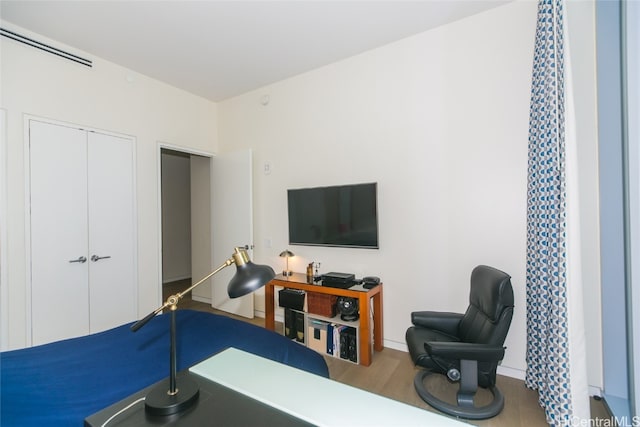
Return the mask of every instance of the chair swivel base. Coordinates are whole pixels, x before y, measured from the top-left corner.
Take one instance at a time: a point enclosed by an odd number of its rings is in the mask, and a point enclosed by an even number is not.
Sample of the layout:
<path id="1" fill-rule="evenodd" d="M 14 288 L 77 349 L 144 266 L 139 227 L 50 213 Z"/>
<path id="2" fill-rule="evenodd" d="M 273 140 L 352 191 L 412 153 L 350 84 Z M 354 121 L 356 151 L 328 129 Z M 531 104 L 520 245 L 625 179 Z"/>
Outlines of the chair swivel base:
<path id="1" fill-rule="evenodd" d="M 497 387 L 493 386 L 487 387 L 493 396 L 492 402 L 484 406 L 478 407 L 474 406 L 473 399 L 475 392 L 467 393 L 459 391 L 457 397 L 457 405 L 451 404 L 436 397 L 427 390 L 424 384 L 424 379 L 432 373 L 429 369 L 418 372 L 414 380 L 414 384 L 416 391 L 423 401 L 441 412 L 454 416 L 467 419 L 478 420 L 490 418 L 495 416 L 500 413 L 504 406 L 504 397 Z"/>

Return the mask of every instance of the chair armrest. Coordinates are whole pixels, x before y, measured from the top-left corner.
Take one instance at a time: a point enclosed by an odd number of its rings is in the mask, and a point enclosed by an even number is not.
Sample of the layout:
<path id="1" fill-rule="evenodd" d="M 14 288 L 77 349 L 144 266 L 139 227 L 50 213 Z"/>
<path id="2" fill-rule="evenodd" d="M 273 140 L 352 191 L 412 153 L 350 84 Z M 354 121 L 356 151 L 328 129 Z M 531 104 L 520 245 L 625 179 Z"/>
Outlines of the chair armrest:
<path id="1" fill-rule="evenodd" d="M 436 356 L 445 358 L 449 358 L 461 360 L 474 360 L 482 362 L 497 362 L 503 359 L 505 351 L 505 347 L 485 344 L 481 344 L 457 342 L 425 342 L 424 347 L 426 352 L 431 356 Z"/>
<path id="2" fill-rule="evenodd" d="M 464 315 L 457 313 L 427 311 L 411 312 L 411 320 L 414 326 L 432 329 L 445 333 L 454 337 L 458 335 L 458 329 L 460 321 Z"/>

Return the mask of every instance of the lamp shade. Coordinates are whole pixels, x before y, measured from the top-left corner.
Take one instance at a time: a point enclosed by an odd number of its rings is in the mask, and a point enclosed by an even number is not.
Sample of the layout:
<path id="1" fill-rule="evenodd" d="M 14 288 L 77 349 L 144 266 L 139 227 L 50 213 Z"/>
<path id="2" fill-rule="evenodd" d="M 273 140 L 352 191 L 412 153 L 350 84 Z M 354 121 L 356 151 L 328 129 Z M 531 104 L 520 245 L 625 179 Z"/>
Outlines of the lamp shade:
<path id="1" fill-rule="evenodd" d="M 282 251 L 279 255 L 281 257 L 291 257 L 296 256 L 291 251 L 287 249 L 287 250 Z"/>
<path id="2" fill-rule="evenodd" d="M 275 272 L 270 266 L 253 264 L 249 259 L 246 251 L 236 249 L 236 253 L 234 253 L 233 258 L 237 268 L 236 273 L 230 281 L 227 290 L 229 297 L 234 298 L 240 297 L 259 289 L 275 277 Z"/>

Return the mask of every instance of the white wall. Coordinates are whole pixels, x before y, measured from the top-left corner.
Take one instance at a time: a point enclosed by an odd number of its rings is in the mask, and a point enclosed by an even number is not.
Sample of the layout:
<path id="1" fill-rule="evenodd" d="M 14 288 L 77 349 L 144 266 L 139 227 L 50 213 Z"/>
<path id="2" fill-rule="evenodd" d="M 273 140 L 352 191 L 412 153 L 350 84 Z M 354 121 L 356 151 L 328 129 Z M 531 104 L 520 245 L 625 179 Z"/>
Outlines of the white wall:
<path id="1" fill-rule="evenodd" d="M 22 114 L 29 113 L 137 136 L 139 264 L 139 314 L 147 314 L 159 301 L 158 151 L 156 140 L 207 152 L 218 151 L 216 116 L 220 123 L 220 147 L 225 151 L 248 147 L 254 150 L 254 207 L 257 262 L 268 262 L 279 272 L 284 264 L 278 253 L 287 246 L 286 188 L 374 181 L 379 182 L 381 249 L 377 251 L 293 246 L 292 269 L 302 272 L 309 261 L 322 261 L 322 271 L 352 271 L 359 276 L 377 274 L 385 281 L 385 344 L 402 348 L 411 310 L 426 309 L 459 311 L 465 309 L 470 269 L 478 263 L 488 263 L 511 273 L 516 295 L 516 310 L 503 366 L 523 371 L 525 346 L 525 271 L 526 150 L 529 94 L 536 2 L 522 0 L 223 102 L 218 106 L 97 58 L 92 70 L 1 38 L 0 108 L 7 109 L 8 249 L 9 290 L 8 316 L 10 348 L 26 344 L 24 212 L 24 145 Z M 568 5 L 576 95 L 580 163 L 583 263 L 589 384 L 601 386 L 601 352 L 597 174 L 593 2 L 569 1 Z M 2 26 L 29 35 L 27 31 L 3 22 Z M 262 174 L 265 161 L 271 164 L 271 175 Z M 263 298 L 256 298 L 256 309 L 264 310 Z M 269 105 L 261 105 L 263 95 L 270 95 Z"/>
<path id="2" fill-rule="evenodd" d="M 206 152 L 217 152 L 217 105 L 139 74 L 6 23 L 2 22 L 3 27 L 94 60 L 94 68 L 88 68 L 4 38 L 0 39 L 1 68 L 0 107 L 7 110 L 7 178 L 9 184 L 7 194 L 8 256 L 8 313 L 2 313 L 2 319 L 9 322 L 8 348 L 17 348 L 28 344 L 28 329 L 25 234 L 25 187 L 23 115 L 30 114 L 136 136 L 137 148 L 138 276 L 138 313 L 143 315 L 156 308 L 161 300 L 160 292 L 159 187 L 159 154 L 158 141 Z"/>
<path id="3" fill-rule="evenodd" d="M 380 250 L 362 250 L 293 246 L 292 270 L 302 272 L 309 261 L 321 261 L 321 272 L 338 271 L 380 276 L 385 284 L 384 298 L 385 346 L 404 348 L 404 332 L 410 324 L 410 311 L 424 309 L 462 311 L 467 307 L 470 271 L 478 264 L 490 264 L 511 274 L 516 297 L 516 308 L 503 367 L 525 370 L 525 262 L 527 149 L 529 97 L 536 10 L 536 2 L 515 3 L 424 33 L 220 103 L 219 114 L 221 152 L 247 147 L 254 149 L 254 213 L 256 257 L 280 270 L 284 262 L 277 255 L 288 246 L 286 188 L 376 181 L 379 185 Z M 270 174 L 263 174 L 264 163 L 270 163 Z M 262 106 L 263 95 L 269 95 L 269 104 Z"/>
<path id="4" fill-rule="evenodd" d="M 163 283 L 191 278 L 191 176 L 190 165 L 191 161 L 189 155 L 181 155 L 170 152 L 163 152 L 161 157 L 162 191 L 162 279 Z"/>

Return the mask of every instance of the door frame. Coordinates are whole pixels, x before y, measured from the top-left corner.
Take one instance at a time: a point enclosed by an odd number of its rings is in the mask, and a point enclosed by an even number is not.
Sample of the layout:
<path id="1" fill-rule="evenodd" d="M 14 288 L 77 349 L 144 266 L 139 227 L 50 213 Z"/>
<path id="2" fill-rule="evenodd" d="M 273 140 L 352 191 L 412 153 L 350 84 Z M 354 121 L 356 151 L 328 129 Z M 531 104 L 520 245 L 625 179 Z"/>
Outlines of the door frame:
<path id="1" fill-rule="evenodd" d="M 157 254 L 158 260 L 158 269 L 157 274 L 158 292 L 157 305 L 160 306 L 164 303 L 162 287 L 163 268 L 162 247 L 163 238 L 162 227 L 162 151 L 163 149 L 204 157 L 209 159 L 209 164 L 210 170 L 213 166 L 213 158 L 217 156 L 214 153 L 176 145 L 160 141 L 158 141 L 156 150 L 157 154 L 157 195 L 158 201 L 157 205 L 158 231 L 158 250 Z M 209 235 L 209 245 L 212 250 L 213 244 L 213 234 Z M 210 213 L 212 208 L 210 205 Z"/>
<path id="2" fill-rule="evenodd" d="M 138 276 L 138 223 L 137 196 L 137 140 L 135 136 L 82 125 L 28 114 L 24 114 L 23 123 L 24 181 L 25 249 L 25 304 L 26 346 L 32 346 L 32 306 L 31 301 L 32 297 L 31 252 L 31 223 L 30 206 L 31 194 L 30 189 L 31 185 L 30 178 L 31 174 L 30 161 L 30 121 L 32 120 L 53 125 L 63 126 L 132 140 L 134 148 L 132 153 L 133 175 L 133 214 L 134 218 L 133 231 L 135 236 L 133 252 L 134 256 L 133 264 L 136 279 Z M 137 304 L 138 284 L 136 281 L 136 290 L 133 295 Z"/>

